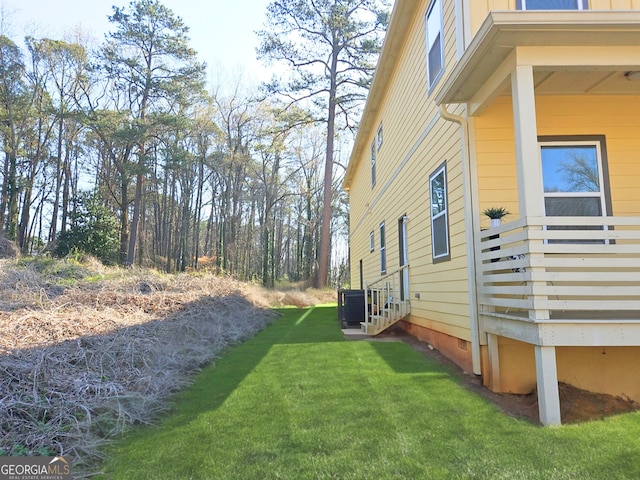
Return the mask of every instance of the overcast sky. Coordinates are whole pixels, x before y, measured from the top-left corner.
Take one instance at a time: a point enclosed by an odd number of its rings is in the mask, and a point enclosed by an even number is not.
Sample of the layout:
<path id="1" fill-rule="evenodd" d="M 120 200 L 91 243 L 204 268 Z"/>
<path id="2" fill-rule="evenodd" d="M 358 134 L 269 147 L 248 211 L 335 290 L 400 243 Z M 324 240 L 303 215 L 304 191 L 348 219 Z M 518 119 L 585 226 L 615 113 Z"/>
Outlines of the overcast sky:
<path id="1" fill-rule="evenodd" d="M 201 60 L 208 63 L 210 76 L 219 66 L 227 73 L 234 73 L 242 69 L 248 77 L 266 81 L 270 76 L 256 59 L 255 48 L 260 43 L 254 32 L 263 27 L 268 0 L 161 0 L 161 2 L 181 18 L 190 29 L 191 46 L 197 51 Z M 3 8 L 4 27 L 2 33 L 7 33 L 17 43 L 22 44 L 22 40 L 25 35 L 32 35 L 36 37 L 64 38 L 65 32 L 73 31 L 79 24 L 83 31 L 90 32 L 101 42 L 106 32 L 112 28 L 107 16 L 111 14 L 113 5 L 121 7 L 128 5 L 129 0 L 0 0 Z"/>

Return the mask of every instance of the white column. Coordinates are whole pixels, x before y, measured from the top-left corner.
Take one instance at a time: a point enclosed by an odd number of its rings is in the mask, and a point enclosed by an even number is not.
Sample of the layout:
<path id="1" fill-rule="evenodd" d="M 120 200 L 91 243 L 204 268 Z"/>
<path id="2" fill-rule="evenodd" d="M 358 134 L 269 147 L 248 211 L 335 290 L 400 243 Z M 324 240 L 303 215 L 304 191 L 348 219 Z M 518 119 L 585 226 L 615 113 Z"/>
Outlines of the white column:
<path id="1" fill-rule="evenodd" d="M 543 425 L 561 425 L 559 393 L 557 375 L 557 369 L 555 347 L 551 346 L 543 346 L 535 345 L 536 374 L 538 395 L 539 414 L 540 420 Z"/>
<path id="2" fill-rule="evenodd" d="M 543 184 L 541 162 L 537 138 L 537 127 L 533 69 L 532 65 L 516 65 L 511 74 L 514 125 L 519 203 L 519 214 L 520 218 L 544 216 Z M 529 319 L 550 319 L 550 314 L 546 305 L 548 297 L 537 288 L 546 286 L 546 282 L 540 282 L 530 281 L 532 306 L 529 311 Z M 530 254 L 531 260 L 542 254 Z M 534 273 L 537 268 L 527 267 L 530 272 Z M 540 227 L 525 226 L 525 229 L 535 228 L 540 229 Z"/>
<path id="3" fill-rule="evenodd" d="M 533 67 L 529 65 L 517 65 L 511 73 L 514 124 L 519 200 L 519 211 L 521 219 L 527 216 L 543 216 L 543 200 L 542 171 L 538 146 L 535 97 L 533 75 Z"/>

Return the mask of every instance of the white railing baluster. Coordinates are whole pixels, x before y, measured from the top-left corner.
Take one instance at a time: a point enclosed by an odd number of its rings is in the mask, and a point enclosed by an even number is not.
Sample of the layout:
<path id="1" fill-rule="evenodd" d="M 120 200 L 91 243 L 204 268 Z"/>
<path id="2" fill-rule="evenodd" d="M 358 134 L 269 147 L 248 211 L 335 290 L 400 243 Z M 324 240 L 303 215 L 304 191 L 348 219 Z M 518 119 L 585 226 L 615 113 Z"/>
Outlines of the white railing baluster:
<path id="1" fill-rule="evenodd" d="M 399 320 L 407 316 L 410 312 L 410 304 L 407 298 L 402 299 L 400 295 L 400 286 L 404 276 L 408 271 L 409 265 L 405 265 L 397 269 L 370 283 L 366 284 L 365 289 L 365 322 L 362 322 L 362 328 L 364 332 L 375 335 Z M 404 293 L 406 298 L 407 292 Z"/>
<path id="2" fill-rule="evenodd" d="M 531 217 L 517 220 L 480 233 L 480 255 L 477 268 L 480 273 L 479 298 L 481 309 L 486 315 L 508 315 L 536 321 L 548 320 L 550 311 L 557 318 L 600 318 L 604 320 L 625 318 L 640 310 L 640 289 L 637 282 L 640 277 L 640 217 Z"/>

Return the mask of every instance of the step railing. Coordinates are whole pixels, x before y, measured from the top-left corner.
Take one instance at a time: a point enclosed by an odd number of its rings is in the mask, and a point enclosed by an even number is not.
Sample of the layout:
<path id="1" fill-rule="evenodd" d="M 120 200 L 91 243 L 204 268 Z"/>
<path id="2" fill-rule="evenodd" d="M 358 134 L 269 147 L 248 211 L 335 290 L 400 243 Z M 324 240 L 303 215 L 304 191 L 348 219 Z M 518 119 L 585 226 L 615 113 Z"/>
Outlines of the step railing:
<path id="1" fill-rule="evenodd" d="M 364 290 L 365 300 L 365 321 L 361 323 L 362 332 L 372 335 L 376 335 L 410 314 L 411 309 L 408 297 L 408 271 L 409 265 L 405 265 L 393 271 L 366 285 Z"/>

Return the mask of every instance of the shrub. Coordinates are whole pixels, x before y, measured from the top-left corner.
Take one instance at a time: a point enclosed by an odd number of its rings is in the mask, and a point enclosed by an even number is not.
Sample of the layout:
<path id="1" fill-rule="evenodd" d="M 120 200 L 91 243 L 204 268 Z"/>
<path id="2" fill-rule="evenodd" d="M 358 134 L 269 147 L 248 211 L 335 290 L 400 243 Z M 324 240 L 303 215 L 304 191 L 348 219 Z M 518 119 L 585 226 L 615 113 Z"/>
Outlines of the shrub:
<path id="1" fill-rule="evenodd" d="M 117 261 L 119 244 L 118 233 L 118 223 L 115 216 L 108 207 L 100 203 L 99 198 L 85 194 L 79 198 L 77 211 L 72 219 L 72 225 L 70 229 L 61 233 L 56 243 L 55 254 L 60 257 L 64 257 L 70 254 L 84 253 L 92 255 L 105 264 L 112 264 Z"/>

